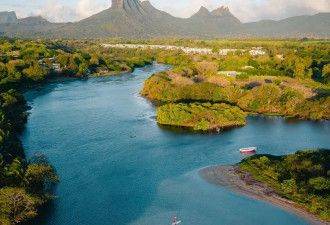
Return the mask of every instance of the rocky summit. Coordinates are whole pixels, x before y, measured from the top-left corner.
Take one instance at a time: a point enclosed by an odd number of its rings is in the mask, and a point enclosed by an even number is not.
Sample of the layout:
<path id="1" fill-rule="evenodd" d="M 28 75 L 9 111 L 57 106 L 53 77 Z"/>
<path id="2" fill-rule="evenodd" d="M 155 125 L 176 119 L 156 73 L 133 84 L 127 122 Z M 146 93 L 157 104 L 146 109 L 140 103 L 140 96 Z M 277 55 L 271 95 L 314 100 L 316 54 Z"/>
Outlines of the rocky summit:
<path id="1" fill-rule="evenodd" d="M 279 21 L 263 21 L 251 23 L 241 23 L 240 20 L 231 13 L 228 7 L 221 7 L 210 12 L 206 7 L 201 7 L 199 11 L 189 18 L 185 19 L 175 17 L 152 6 L 149 1 L 129 0 L 112 0 L 112 7 L 90 17 L 74 23 L 51 23 L 40 17 L 33 17 L 22 19 L 6 20 L 1 17 L 2 13 L 0 13 L 0 34 L 6 36 L 37 37 L 68 38 L 111 38 L 115 37 L 130 38 L 149 38 L 172 37 L 202 38 L 241 37 L 326 37 L 330 36 L 330 13 L 320 13 L 313 16 L 306 16 L 294 17 Z"/>
<path id="2" fill-rule="evenodd" d="M 6 23 L 17 20 L 17 17 L 15 12 L 0 12 L 0 24 L 5 23 Z"/>

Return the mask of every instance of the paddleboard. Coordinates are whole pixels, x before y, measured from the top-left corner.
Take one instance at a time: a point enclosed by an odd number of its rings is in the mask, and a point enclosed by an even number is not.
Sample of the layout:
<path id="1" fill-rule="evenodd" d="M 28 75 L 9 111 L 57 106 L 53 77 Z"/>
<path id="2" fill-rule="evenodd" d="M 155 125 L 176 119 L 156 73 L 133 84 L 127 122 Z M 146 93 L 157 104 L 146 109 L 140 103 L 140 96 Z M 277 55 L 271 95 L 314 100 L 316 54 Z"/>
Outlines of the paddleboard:
<path id="1" fill-rule="evenodd" d="M 172 225 L 176 225 L 181 223 L 183 221 L 177 221 L 176 223 L 172 223 Z"/>

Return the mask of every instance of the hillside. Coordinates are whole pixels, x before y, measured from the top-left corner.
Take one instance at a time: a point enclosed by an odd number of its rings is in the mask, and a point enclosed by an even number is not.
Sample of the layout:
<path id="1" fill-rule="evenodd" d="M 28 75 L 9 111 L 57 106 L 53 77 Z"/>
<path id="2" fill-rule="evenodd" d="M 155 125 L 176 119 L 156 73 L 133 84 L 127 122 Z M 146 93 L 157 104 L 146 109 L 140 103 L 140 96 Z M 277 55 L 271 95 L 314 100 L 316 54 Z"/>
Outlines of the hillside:
<path id="1" fill-rule="evenodd" d="M 49 36 L 53 31 L 68 25 L 66 24 L 62 24 L 52 23 L 41 17 L 30 17 L 26 18 L 12 21 L 8 23 L 0 24 L 0 35 L 5 35 L 23 37 L 42 37 Z"/>
<path id="2" fill-rule="evenodd" d="M 294 17 L 278 21 L 264 21 L 249 23 L 241 23 L 239 19 L 234 16 L 227 7 L 221 7 L 211 12 L 203 6 L 196 14 L 186 19 L 175 17 L 152 6 L 149 1 L 129 0 L 113 0 L 112 7 L 90 17 L 74 23 L 64 23 L 60 24 L 52 23 L 40 17 L 30 17 L 23 19 L 16 20 L 2 19 L 5 23 L 1 24 L 1 13 L 0 16 L 0 34 L 6 36 L 37 37 L 70 38 L 111 38 L 115 37 L 132 38 L 149 38 L 172 37 L 205 38 L 236 37 L 330 37 L 330 13 L 320 13 L 313 16 L 302 16 Z"/>

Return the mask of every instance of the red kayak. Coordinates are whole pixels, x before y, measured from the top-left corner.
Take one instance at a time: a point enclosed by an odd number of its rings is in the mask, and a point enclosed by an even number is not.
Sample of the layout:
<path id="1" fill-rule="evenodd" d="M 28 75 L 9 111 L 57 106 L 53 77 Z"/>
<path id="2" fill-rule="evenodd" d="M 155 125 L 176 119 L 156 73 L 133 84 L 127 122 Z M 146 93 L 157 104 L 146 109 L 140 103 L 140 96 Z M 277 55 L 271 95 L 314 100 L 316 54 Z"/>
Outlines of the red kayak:
<path id="1" fill-rule="evenodd" d="M 257 148 L 255 147 L 251 147 L 247 148 L 242 148 L 239 150 L 242 154 L 246 154 L 255 153 Z"/>

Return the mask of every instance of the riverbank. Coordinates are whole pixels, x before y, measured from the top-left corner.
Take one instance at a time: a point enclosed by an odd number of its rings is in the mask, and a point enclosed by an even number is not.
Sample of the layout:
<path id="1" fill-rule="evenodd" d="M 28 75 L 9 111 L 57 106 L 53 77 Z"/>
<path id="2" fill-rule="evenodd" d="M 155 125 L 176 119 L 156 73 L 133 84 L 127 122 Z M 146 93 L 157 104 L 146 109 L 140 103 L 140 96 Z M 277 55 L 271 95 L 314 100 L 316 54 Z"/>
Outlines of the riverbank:
<path id="1" fill-rule="evenodd" d="M 330 223 L 317 217 L 303 209 L 298 206 L 293 202 L 281 197 L 280 193 L 272 188 L 268 185 L 254 179 L 251 173 L 246 172 L 241 170 L 239 166 L 233 165 L 227 166 L 215 166 L 206 168 L 199 171 L 199 176 L 205 180 L 209 183 L 228 190 L 232 192 L 252 198 L 269 204 L 286 211 L 294 215 L 309 224 L 314 225 L 326 225 Z"/>

